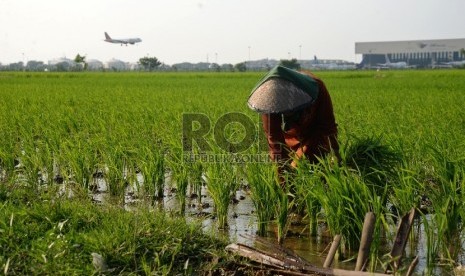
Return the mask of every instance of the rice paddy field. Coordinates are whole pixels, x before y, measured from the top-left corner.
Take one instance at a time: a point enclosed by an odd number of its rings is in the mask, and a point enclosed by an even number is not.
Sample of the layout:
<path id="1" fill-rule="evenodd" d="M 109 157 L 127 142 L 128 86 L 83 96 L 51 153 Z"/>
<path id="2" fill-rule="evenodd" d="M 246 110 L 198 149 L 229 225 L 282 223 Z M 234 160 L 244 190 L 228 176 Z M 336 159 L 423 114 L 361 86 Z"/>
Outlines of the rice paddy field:
<path id="1" fill-rule="evenodd" d="M 353 270 L 365 214 L 371 211 L 376 216 L 375 229 L 367 270 L 379 272 L 387 270 L 405 273 L 411 261 L 418 256 L 419 260 L 414 272 L 419 275 L 455 274 L 465 262 L 464 231 L 465 207 L 465 106 L 465 70 L 404 70 L 400 71 L 377 71 L 316 72 L 330 92 L 339 129 L 342 162 L 336 165 L 329 157 L 316 164 L 301 161 L 297 169 L 286 174 L 288 186 L 283 189 L 279 186 L 274 165 L 268 161 L 259 117 L 245 105 L 250 91 L 265 73 L 7 73 L 0 73 L 0 264 L 5 274 L 53 274 L 59 270 L 74 274 L 91 274 L 103 269 L 109 274 L 189 274 L 205 265 L 198 257 L 217 260 L 225 244 L 238 241 L 253 244 L 253 235 L 261 236 L 291 249 L 321 267 L 333 236 L 340 234 L 342 239 L 334 266 Z M 415 207 L 417 215 L 399 268 L 392 268 L 389 254 L 399 219 Z M 158 238 L 173 230 L 154 230 L 170 224 L 180 232 L 177 237 Z M 99 265 L 96 257 L 102 256 L 107 261 Z"/>

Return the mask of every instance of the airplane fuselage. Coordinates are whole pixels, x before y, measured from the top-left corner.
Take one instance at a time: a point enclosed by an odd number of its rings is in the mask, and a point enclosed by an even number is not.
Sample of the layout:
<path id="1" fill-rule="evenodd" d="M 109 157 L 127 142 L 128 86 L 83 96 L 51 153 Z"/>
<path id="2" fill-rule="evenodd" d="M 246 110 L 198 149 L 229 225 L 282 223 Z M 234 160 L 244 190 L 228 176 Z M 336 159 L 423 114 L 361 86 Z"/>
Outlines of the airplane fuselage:
<path id="1" fill-rule="evenodd" d="M 413 67 L 408 65 L 407 62 L 402 61 L 396 62 L 390 62 L 390 61 L 387 54 L 385 55 L 386 61 L 386 63 L 378 63 L 378 66 L 382 67 L 380 68 L 385 68 L 400 69 L 413 68 Z"/>
<path id="2" fill-rule="evenodd" d="M 135 45 L 133 44 L 141 42 L 143 41 L 139 38 L 135 38 L 119 39 L 112 39 L 105 31 L 105 39 L 104 41 L 111 43 L 119 44 L 123 45 L 123 44 L 127 45 L 128 44 Z"/>
<path id="3" fill-rule="evenodd" d="M 461 60 L 463 61 L 455 61 L 447 62 L 443 63 L 443 64 L 453 67 L 461 67 L 465 66 L 465 60 Z"/>

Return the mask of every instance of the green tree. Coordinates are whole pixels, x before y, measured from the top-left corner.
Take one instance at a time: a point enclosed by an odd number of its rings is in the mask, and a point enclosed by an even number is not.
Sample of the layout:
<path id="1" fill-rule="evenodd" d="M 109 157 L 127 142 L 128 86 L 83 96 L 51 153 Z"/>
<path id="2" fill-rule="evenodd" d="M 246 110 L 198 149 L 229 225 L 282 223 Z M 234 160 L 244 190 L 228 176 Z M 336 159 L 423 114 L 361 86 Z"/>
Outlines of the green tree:
<path id="1" fill-rule="evenodd" d="M 245 72 L 247 70 L 246 63 L 247 62 L 242 62 L 234 65 L 235 70 L 239 71 L 240 72 Z"/>
<path id="2" fill-rule="evenodd" d="M 152 71 L 158 67 L 162 64 L 156 57 L 142 57 L 144 58 L 140 58 L 138 63 L 142 66 L 145 70 Z"/>
<path id="3" fill-rule="evenodd" d="M 212 63 L 211 65 L 210 63 L 209 69 L 213 71 L 220 72 L 221 70 L 221 69 L 220 65 L 216 63 Z"/>
<path id="4" fill-rule="evenodd" d="M 301 65 L 298 63 L 297 59 L 293 58 L 295 59 L 285 60 L 280 60 L 280 65 L 281 65 L 288 68 L 292 69 L 299 70 L 301 69 Z"/>
<path id="5" fill-rule="evenodd" d="M 222 66 L 222 70 L 229 72 L 234 72 L 234 66 L 231 64 L 225 64 Z"/>
<path id="6" fill-rule="evenodd" d="M 82 65 L 84 70 L 88 69 L 87 68 L 86 55 L 82 56 L 78 53 L 75 58 L 74 61 L 77 65 L 78 64 Z"/>

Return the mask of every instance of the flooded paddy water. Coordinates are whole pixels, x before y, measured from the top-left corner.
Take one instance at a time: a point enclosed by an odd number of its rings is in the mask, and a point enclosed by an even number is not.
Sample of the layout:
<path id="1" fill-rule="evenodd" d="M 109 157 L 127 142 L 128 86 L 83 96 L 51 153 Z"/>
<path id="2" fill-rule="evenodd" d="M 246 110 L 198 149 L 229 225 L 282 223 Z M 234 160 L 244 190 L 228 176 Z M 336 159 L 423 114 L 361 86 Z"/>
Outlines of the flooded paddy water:
<path id="1" fill-rule="evenodd" d="M 227 217 L 228 227 L 219 230 L 214 212 L 214 203 L 208 192 L 205 184 L 202 185 L 201 194 L 197 195 L 190 191 L 186 195 L 186 208 L 184 215 L 187 221 L 200 223 L 205 233 L 215 235 L 221 235 L 225 237 L 232 243 L 240 243 L 260 249 L 260 243 L 256 243 L 256 239 L 258 230 L 254 204 L 251 198 L 247 184 L 243 183 L 231 199 Z M 288 229 L 287 234 L 282 246 L 291 250 L 299 256 L 318 267 L 322 267 L 331 244 L 332 238 L 323 222 L 318 225 L 317 235 L 310 236 L 306 217 L 296 214 L 290 214 L 289 218 L 291 222 Z M 164 198 L 153 200 L 142 195 L 138 192 L 144 184 L 144 177 L 138 173 L 136 183 L 127 186 L 124 194 L 123 205 L 126 210 L 131 211 L 141 208 L 151 208 L 161 210 L 176 216 L 180 215 L 181 208 L 170 173 L 165 173 Z M 416 267 L 414 275 L 422 275 L 427 267 L 427 247 L 428 242 L 424 225 L 421 220 L 417 218 L 411 232 L 404 254 L 403 263 L 408 264 L 418 255 L 419 261 Z M 98 205 L 112 200 L 103 174 L 96 174 L 91 183 L 89 193 L 90 199 Z M 353 270 L 358 252 L 354 250 L 347 255 L 333 262 L 332 267 L 342 269 Z M 393 225 L 391 233 L 385 233 L 386 237 L 381 245 L 379 258 L 383 260 L 383 255 L 389 253 L 393 243 L 393 238 L 396 230 Z M 55 184 L 60 187 L 58 191 L 60 196 L 73 197 L 72 182 L 58 178 L 62 184 Z M 270 221 L 266 237 L 261 237 L 277 245 L 277 227 L 275 222 Z M 438 264 L 434 269 L 433 275 L 456 275 L 451 268 Z M 457 263 L 465 263 L 464 244 L 462 239 L 457 246 L 461 253 L 458 256 Z M 39 177 L 39 182 L 46 185 L 47 174 L 43 173 Z"/>
<path id="2" fill-rule="evenodd" d="M 181 208 L 175 185 L 170 172 L 165 172 L 164 196 L 158 199 L 150 198 L 143 195 L 144 178 L 141 173 L 137 173 L 133 183 L 126 186 L 122 200 L 115 201 L 110 194 L 108 184 L 103 171 L 93 175 L 89 188 L 88 194 L 92 201 L 98 204 L 109 202 L 117 202 L 130 212 L 139 208 L 153 208 L 177 216 L 184 216 L 187 221 L 199 223 L 206 234 L 220 235 L 228 239 L 232 243 L 240 243 L 260 249 L 261 244 L 257 242 L 258 222 L 250 190 L 244 179 L 231 200 L 228 210 L 227 225 L 226 229 L 219 229 L 215 213 L 213 200 L 209 195 L 206 185 L 207 180 L 204 175 L 200 194 L 196 194 L 188 189 L 186 196 L 186 206 L 184 214 L 180 213 Z M 289 216 L 290 224 L 282 246 L 291 250 L 299 256 L 317 267 L 322 267 L 332 242 L 332 238 L 324 222 L 318 223 L 317 235 L 310 235 L 307 218 L 303 215 L 292 213 Z M 424 215 L 426 221 L 418 216 L 415 220 L 402 259 L 404 267 L 409 265 L 417 255 L 419 259 L 414 275 L 424 275 L 426 270 L 434 271 L 429 275 L 458 275 L 445 259 L 428 268 L 428 247 L 431 242 L 431 234 L 428 238 L 425 226 L 431 219 L 431 215 Z M 379 249 L 379 260 L 387 262 L 386 255 L 391 251 L 396 231 L 396 225 L 392 223 L 389 233 L 385 233 Z M 358 249 L 347 252 L 333 263 L 331 267 L 348 270 L 354 270 Z M 58 185 L 59 196 L 73 197 L 73 181 L 65 179 L 61 176 L 55 175 L 53 185 Z M 455 260 L 456 265 L 465 263 L 465 246 L 463 238 L 458 237 L 454 252 L 459 252 Z M 277 235 L 277 226 L 275 221 L 269 221 L 268 230 L 263 238 L 271 243 L 278 244 Z M 38 178 L 39 186 L 47 187 L 49 176 L 44 171 L 39 173 Z M 0 179 L 5 177 L 6 173 L 0 170 Z M 22 177 L 18 177 L 17 181 L 21 181 Z M 377 272 L 383 272 L 380 267 Z M 18 170 L 22 169 L 20 164 Z"/>
<path id="3" fill-rule="evenodd" d="M 139 208 L 149 208 L 160 210 L 175 216 L 184 216 L 187 221 L 199 223 L 206 234 L 220 235 L 228 239 L 232 243 L 240 243 L 260 249 L 261 243 L 257 242 L 258 222 L 255 208 L 247 182 L 243 180 L 231 201 L 228 210 L 227 225 L 226 229 L 219 229 L 215 213 L 213 200 L 209 195 L 206 184 L 207 180 L 204 175 L 200 194 L 196 194 L 190 190 L 186 193 L 186 206 L 184 214 L 180 213 L 181 208 L 175 185 L 170 172 L 165 172 L 164 196 L 158 199 L 148 198 L 143 194 L 144 178 L 141 173 L 137 173 L 133 183 L 126 186 L 123 198 L 115 201 L 109 190 L 108 184 L 104 172 L 99 172 L 92 177 L 88 193 L 91 200 L 97 204 L 109 202 L 117 202 L 130 212 Z M 303 215 L 292 213 L 289 216 L 290 223 L 287 233 L 282 245 L 315 266 L 322 267 L 328 253 L 332 240 L 331 236 L 324 222 L 318 223 L 317 235 L 310 235 L 307 218 Z M 426 270 L 433 270 L 428 275 L 463 275 L 454 271 L 445 258 L 432 267 L 428 267 L 428 247 L 431 242 L 431 234 L 428 238 L 425 226 L 431 219 L 431 215 L 425 215 L 426 221 L 418 216 L 415 220 L 403 256 L 403 265 L 408 266 L 418 255 L 418 263 L 413 275 L 424 275 Z M 331 267 L 348 270 L 354 270 L 358 249 L 346 252 L 346 255 L 334 260 Z M 379 249 L 379 260 L 387 262 L 387 255 L 392 247 L 396 230 L 396 225 L 392 224 L 389 233 L 385 233 Z M 55 174 L 53 185 L 58 185 L 58 192 L 61 197 L 73 197 L 73 182 Z M 454 263 L 459 264 L 465 263 L 465 248 L 464 239 L 459 237 L 453 251 L 458 253 Z M 262 238 L 274 244 L 278 244 L 276 221 L 269 221 L 267 234 Z M 49 176 L 44 170 L 38 174 L 39 187 L 47 187 Z M 0 177 L 4 178 L 6 174 L 0 170 Z M 376 272 L 383 272 L 380 267 Z M 22 177 L 18 177 L 17 181 L 21 181 Z M 22 169 L 20 164 L 18 170 Z M 127 173 L 123 173 L 124 178 Z"/>
<path id="4" fill-rule="evenodd" d="M 227 238 L 231 243 L 240 243 L 260 249 L 261 244 L 256 242 L 257 232 L 257 218 L 255 214 L 255 207 L 250 196 L 250 191 L 246 185 L 242 185 L 236 192 L 235 198 L 231 198 L 228 214 L 228 227 L 224 229 L 219 229 L 214 213 L 214 202 L 209 196 L 205 185 L 202 185 L 201 196 L 190 192 L 186 196 L 186 207 L 184 215 L 187 221 L 200 223 L 205 233 L 215 235 L 220 235 Z M 296 214 L 290 214 L 291 222 L 288 229 L 287 234 L 282 246 L 291 250 L 299 256 L 318 267 L 322 267 L 329 250 L 332 240 L 325 223 L 319 223 L 317 235 L 310 236 L 306 217 Z M 413 275 L 424 275 L 427 269 L 433 270 L 432 275 L 458 275 L 451 267 L 438 263 L 432 268 L 427 268 L 427 250 L 428 238 L 425 232 L 424 224 L 420 218 L 416 218 L 404 252 L 402 261 L 404 266 L 410 264 L 417 255 L 419 260 Z M 138 190 L 143 184 L 143 177 L 139 174 L 137 178 L 138 185 L 128 186 L 124 195 L 124 208 L 129 211 L 139 208 L 154 208 L 178 216 L 181 208 L 172 183 L 171 174 L 166 174 L 164 195 L 162 199 L 153 200 L 138 196 Z M 89 193 L 95 203 L 102 203 L 110 198 L 105 180 L 102 176 L 93 179 L 94 190 Z M 333 261 L 332 267 L 347 270 L 354 270 L 358 249 L 350 251 L 347 255 Z M 390 233 L 385 233 L 385 237 L 380 246 L 378 259 L 386 261 L 386 256 L 391 250 L 397 226 L 393 225 Z M 277 245 L 277 227 L 275 222 L 270 221 L 266 237 L 261 237 Z M 456 263 L 465 263 L 465 246 L 462 240 L 457 246 L 460 251 Z M 375 272 L 385 272 L 379 269 Z"/>

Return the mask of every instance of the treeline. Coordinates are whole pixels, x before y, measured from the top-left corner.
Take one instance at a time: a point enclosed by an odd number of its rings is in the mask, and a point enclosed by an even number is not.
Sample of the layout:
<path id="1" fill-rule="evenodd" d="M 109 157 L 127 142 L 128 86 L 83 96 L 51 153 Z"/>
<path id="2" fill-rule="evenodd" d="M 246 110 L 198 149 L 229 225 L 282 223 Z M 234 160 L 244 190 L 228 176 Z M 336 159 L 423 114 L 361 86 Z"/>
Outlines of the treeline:
<path id="1" fill-rule="evenodd" d="M 186 62 L 169 65 L 164 63 L 155 57 L 142 57 L 136 63 L 126 62 L 120 60 L 114 59 L 104 63 L 98 60 L 87 60 L 85 56 L 78 54 L 74 59 L 62 58 L 54 60 L 44 63 L 43 61 L 31 60 L 26 63 L 22 61 L 5 65 L 0 64 L 0 71 L 17 71 L 40 72 L 48 71 L 63 72 L 96 71 L 183 71 L 195 71 L 230 72 L 263 71 L 269 70 L 273 67 L 278 64 L 295 69 L 300 69 L 300 63 L 295 59 L 275 61 L 277 60 L 245 61 L 233 65 L 229 63 L 222 64 L 205 62 L 194 63 Z"/>

